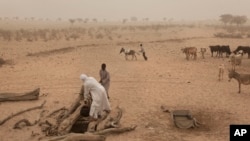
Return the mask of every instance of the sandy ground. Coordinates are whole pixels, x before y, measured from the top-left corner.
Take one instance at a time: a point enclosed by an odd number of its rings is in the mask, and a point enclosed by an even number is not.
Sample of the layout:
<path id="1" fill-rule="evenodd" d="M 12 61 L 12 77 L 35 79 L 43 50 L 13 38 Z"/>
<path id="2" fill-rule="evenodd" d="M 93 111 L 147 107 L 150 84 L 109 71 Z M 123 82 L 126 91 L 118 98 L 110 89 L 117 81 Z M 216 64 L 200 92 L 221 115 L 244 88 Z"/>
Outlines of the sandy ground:
<path id="1" fill-rule="evenodd" d="M 218 30 L 207 28 L 185 28 L 179 27 L 167 30 L 166 33 L 135 32 L 133 36 L 128 36 L 118 40 L 106 41 L 105 39 L 68 41 L 32 42 L 7 42 L 1 41 L 0 49 L 1 57 L 8 60 L 11 60 L 11 64 L 0 67 L 0 92 L 25 92 L 40 87 L 42 96 L 37 101 L 5 102 L 0 102 L 0 121 L 9 115 L 27 108 L 40 105 L 45 99 L 47 102 L 44 109 L 51 111 L 58 109 L 64 106 L 68 107 L 78 95 L 82 83 L 79 78 L 82 72 L 99 79 L 98 73 L 102 63 L 107 63 L 107 69 L 111 75 L 110 100 L 112 108 L 119 106 L 125 110 L 121 121 L 122 126 L 137 125 L 136 131 L 115 135 L 109 135 L 106 141 L 150 141 L 154 140 L 161 141 L 222 141 L 229 140 L 229 124 L 250 124 L 250 102 L 249 104 L 250 96 L 249 86 L 242 85 L 242 93 L 238 94 L 238 85 L 235 79 L 228 83 L 227 70 L 230 66 L 227 58 L 212 58 L 209 50 L 207 51 L 204 60 L 199 53 L 197 60 L 186 60 L 181 48 L 187 46 L 194 46 L 199 48 L 217 44 L 229 44 L 232 51 L 239 45 L 249 45 L 249 39 L 222 39 L 214 38 L 213 35 Z M 21 130 L 16 129 L 12 129 L 15 123 L 24 118 L 28 119 L 33 122 L 39 117 L 40 110 L 35 110 L 13 118 L 0 126 L 0 141 L 32 141 L 43 135 L 40 130 L 39 126 L 26 127 Z M 190 110 L 197 119 L 203 124 L 200 128 L 190 129 L 177 129 L 171 120 L 169 113 L 161 112 L 160 105 L 164 105 L 172 109 L 185 109 Z M 143 43 L 149 60 L 145 62 L 140 54 L 137 61 L 126 61 L 123 54 L 119 54 L 120 47 L 127 47 L 132 49 L 139 50 L 139 43 Z M 237 71 L 247 73 L 250 69 L 250 61 L 244 56 L 242 66 L 237 67 Z M 226 64 L 226 68 L 223 81 L 218 81 L 218 66 L 222 63 Z M 56 49 L 61 49 L 71 47 L 71 49 L 60 52 L 49 52 Z M 32 132 L 41 134 L 35 137 L 31 137 Z M 28 53 L 37 54 L 34 56 L 27 56 Z"/>

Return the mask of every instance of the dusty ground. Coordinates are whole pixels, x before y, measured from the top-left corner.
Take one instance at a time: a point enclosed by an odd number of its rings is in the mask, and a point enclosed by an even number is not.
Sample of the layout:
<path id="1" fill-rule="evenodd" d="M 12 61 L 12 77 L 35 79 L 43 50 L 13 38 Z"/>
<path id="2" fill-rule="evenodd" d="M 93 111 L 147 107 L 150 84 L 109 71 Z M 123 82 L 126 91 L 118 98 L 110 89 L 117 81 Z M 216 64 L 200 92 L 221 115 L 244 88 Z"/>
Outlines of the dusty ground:
<path id="1" fill-rule="evenodd" d="M 187 46 L 194 46 L 198 48 L 218 44 L 228 44 L 233 51 L 239 45 L 249 45 L 249 39 L 223 39 L 214 38 L 213 34 L 219 31 L 218 29 L 208 28 L 201 28 L 173 27 L 163 31 L 154 32 L 150 30 L 143 32 L 136 31 L 130 34 L 122 32 L 122 38 L 113 38 L 113 40 L 101 39 L 93 39 L 85 38 L 84 40 L 70 41 L 65 40 L 44 42 L 40 41 L 30 42 L 23 41 L 19 42 L 13 41 L 9 42 L 1 41 L 0 49 L 1 57 L 7 60 L 11 60 L 9 64 L 0 67 L 0 92 L 26 92 L 40 86 L 42 95 L 37 101 L 15 102 L 0 102 L 0 121 L 11 114 L 27 108 L 40 105 L 45 99 L 47 102 L 44 109 L 51 111 L 55 110 L 64 106 L 69 106 L 78 95 L 82 83 L 79 78 L 81 73 L 85 73 L 99 79 L 98 73 L 102 63 L 107 63 L 107 68 L 111 75 L 110 100 L 112 107 L 120 106 L 125 110 L 124 115 L 121 122 L 124 127 L 135 123 L 138 127 L 134 131 L 118 135 L 109 135 L 106 140 L 111 141 L 150 141 L 154 140 L 161 141 L 222 141 L 229 140 L 229 124 L 249 124 L 250 120 L 248 107 L 250 107 L 250 93 L 249 86 L 242 85 L 242 94 L 237 94 L 238 86 L 235 80 L 228 82 L 227 70 L 225 70 L 224 79 L 218 82 L 218 68 L 219 64 L 224 63 L 226 68 L 230 68 L 228 58 L 212 58 L 210 51 L 206 52 L 205 59 L 201 59 L 201 55 L 199 53 L 197 60 L 186 61 L 181 48 Z M 40 110 L 25 113 L 10 120 L 0 126 L 0 141 L 32 141 L 43 135 L 38 126 L 28 127 L 21 130 L 16 130 L 12 129 L 13 125 L 19 120 L 24 118 L 34 121 L 39 117 Z M 185 130 L 176 128 L 172 122 L 169 114 L 161 111 L 160 106 L 164 105 L 172 109 L 189 109 L 193 114 L 203 125 L 199 128 Z M 132 49 L 139 50 L 139 43 L 143 43 L 149 60 L 145 62 L 140 54 L 137 61 L 125 61 L 124 55 L 119 53 L 121 47 L 127 47 Z M 250 61 L 244 56 L 243 65 L 237 68 L 237 71 L 247 73 L 250 69 Z M 39 136 L 31 137 L 32 132 L 41 134 Z M 57 49 L 62 49 L 59 51 L 52 51 Z M 33 56 L 27 56 L 27 54 L 33 54 Z"/>

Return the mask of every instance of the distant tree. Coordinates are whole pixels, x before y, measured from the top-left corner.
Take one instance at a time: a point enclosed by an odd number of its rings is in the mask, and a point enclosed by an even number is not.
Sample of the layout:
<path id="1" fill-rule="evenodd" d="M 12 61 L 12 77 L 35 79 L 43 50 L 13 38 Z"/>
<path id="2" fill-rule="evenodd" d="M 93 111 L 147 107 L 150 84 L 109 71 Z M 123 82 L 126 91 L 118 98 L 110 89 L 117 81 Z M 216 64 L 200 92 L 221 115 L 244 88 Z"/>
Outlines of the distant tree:
<path id="1" fill-rule="evenodd" d="M 69 19 L 69 22 L 73 25 L 75 23 L 75 19 Z"/>
<path id="2" fill-rule="evenodd" d="M 232 23 L 237 24 L 235 25 L 239 26 L 247 22 L 247 17 L 245 16 L 234 16 L 232 20 Z"/>
<path id="3" fill-rule="evenodd" d="M 220 21 L 224 23 L 225 25 L 225 27 L 228 23 L 232 23 L 233 17 L 231 14 L 224 14 L 220 16 Z"/>
<path id="4" fill-rule="evenodd" d="M 87 18 L 86 18 L 84 19 L 84 23 L 86 23 L 90 20 Z"/>
<path id="5" fill-rule="evenodd" d="M 137 17 L 132 17 L 129 19 L 133 22 L 136 22 L 138 20 Z"/>
<path id="6" fill-rule="evenodd" d="M 15 20 L 18 20 L 19 18 L 20 17 L 16 16 L 12 18 Z"/>
<path id="7" fill-rule="evenodd" d="M 123 19 L 122 22 L 124 24 L 129 20 L 127 19 Z"/>
<path id="8" fill-rule="evenodd" d="M 61 21 L 62 19 L 61 18 L 57 18 L 57 21 Z"/>
<path id="9" fill-rule="evenodd" d="M 91 20 L 94 22 L 97 22 L 97 19 L 95 18 Z"/>
<path id="10" fill-rule="evenodd" d="M 77 18 L 77 20 L 80 24 L 83 20 L 82 18 Z"/>
<path id="11" fill-rule="evenodd" d="M 163 21 L 166 21 L 168 19 L 165 17 L 164 16 Z"/>
<path id="12" fill-rule="evenodd" d="M 145 22 L 149 21 L 149 18 L 144 18 L 143 21 L 147 21 Z"/>

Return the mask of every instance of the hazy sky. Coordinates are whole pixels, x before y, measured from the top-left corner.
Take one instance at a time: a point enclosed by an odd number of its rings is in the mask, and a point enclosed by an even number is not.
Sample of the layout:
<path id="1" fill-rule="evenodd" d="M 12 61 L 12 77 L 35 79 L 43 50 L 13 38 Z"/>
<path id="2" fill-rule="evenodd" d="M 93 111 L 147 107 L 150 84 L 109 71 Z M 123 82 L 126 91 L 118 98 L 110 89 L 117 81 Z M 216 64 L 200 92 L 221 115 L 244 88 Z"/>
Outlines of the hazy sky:
<path id="1" fill-rule="evenodd" d="M 30 17 L 55 19 L 60 18 L 64 19 L 75 18 L 83 18 L 81 19 L 90 18 L 90 19 L 95 18 L 99 20 L 105 19 L 110 20 L 116 19 L 120 20 L 134 16 L 140 19 L 143 18 L 155 19 L 162 20 L 165 16 L 168 20 L 172 18 L 176 20 L 194 20 L 215 19 L 219 19 L 220 14 L 244 15 L 250 18 L 250 0 L 0 0 L 0 17 L 13 17 L 17 16 L 21 18 Z"/>

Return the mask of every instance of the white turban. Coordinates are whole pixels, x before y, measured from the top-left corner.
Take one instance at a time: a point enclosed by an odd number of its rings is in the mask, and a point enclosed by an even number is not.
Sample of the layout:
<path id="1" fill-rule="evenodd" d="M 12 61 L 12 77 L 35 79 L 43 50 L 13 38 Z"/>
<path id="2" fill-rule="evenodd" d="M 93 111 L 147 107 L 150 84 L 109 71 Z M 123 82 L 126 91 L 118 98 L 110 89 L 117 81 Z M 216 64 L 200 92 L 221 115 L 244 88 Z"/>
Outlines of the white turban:
<path id="1" fill-rule="evenodd" d="M 80 80 L 84 81 L 82 82 L 86 81 L 87 77 L 87 75 L 83 74 L 80 75 Z"/>

